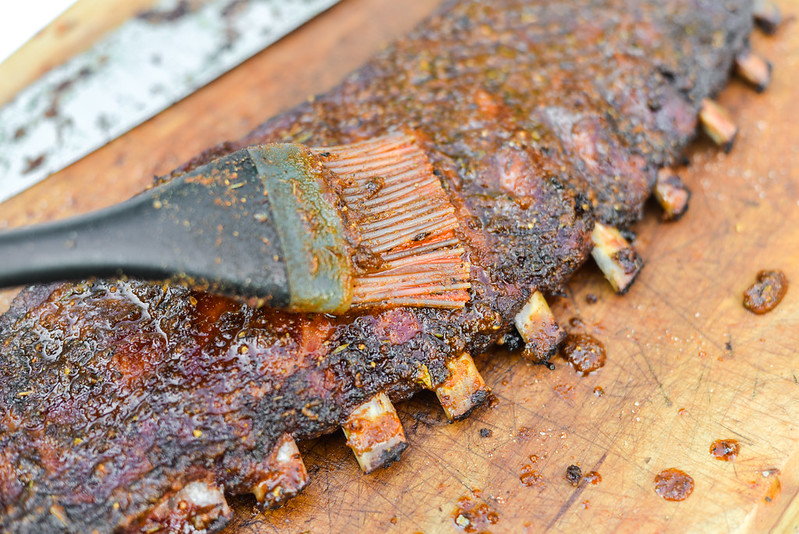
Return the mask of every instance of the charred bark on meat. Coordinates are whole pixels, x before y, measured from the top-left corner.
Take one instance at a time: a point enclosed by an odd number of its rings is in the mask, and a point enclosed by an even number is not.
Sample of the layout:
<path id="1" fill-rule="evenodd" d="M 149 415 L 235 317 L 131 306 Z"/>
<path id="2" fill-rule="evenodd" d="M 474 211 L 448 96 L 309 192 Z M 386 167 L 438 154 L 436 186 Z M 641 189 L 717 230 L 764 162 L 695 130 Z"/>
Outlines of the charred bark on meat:
<path id="1" fill-rule="evenodd" d="M 108 531 L 173 520 L 184 502 L 184 522 L 213 530 L 227 515 L 216 488 L 235 494 L 252 492 L 264 506 L 278 505 L 303 487 L 307 476 L 292 443 L 344 428 L 366 471 L 394 460 L 405 446 L 390 404 L 427 388 L 437 393 L 449 419 L 463 418 L 486 398 L 488 390 L 471 359 L 518 324 L 531 356 L 544 360 L 562 338 L 543 296 L 556 293 L 593 251 L 622 293 L 640 269 L 641 261 L 618 231 L 637 221 L 663 167 L 676 164 L 695 134 L 701 110 L 703 126 L 724 145 L 730 143 L 730 125 L 709 101 L 722 87 L 754 24 L 749 1 L 532 0 L 448 1 L 438 13 L 347 79 L 338 88 L 264 124 L 245 139 L 208 152 L 216 157 L 255 143 L 291 141 L 326 146 L 345 144 L 404 129 L 419 140 L 456 211 L 458 234 L 471 265 L 469 301 L 462 310 L 396 309 L 354 313 L 340 318 L 255 309 L 222 297 L 132 280 L 101 280 L 29 288 L 0 320 L 0 493 L 0 528 L 13 532 Z M 208 160 L 208 154 L 175 171 L 175 176 Z"/>

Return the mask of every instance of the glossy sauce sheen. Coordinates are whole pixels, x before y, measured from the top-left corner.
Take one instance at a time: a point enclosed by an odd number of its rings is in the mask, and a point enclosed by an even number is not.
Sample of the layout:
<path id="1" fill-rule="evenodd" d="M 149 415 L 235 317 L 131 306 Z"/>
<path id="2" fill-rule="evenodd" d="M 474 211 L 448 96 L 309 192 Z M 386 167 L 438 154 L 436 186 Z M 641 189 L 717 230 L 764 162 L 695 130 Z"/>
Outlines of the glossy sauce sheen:
<path id="1" fill-rule="evenodd" d="M 585 376 L 594 372 L 600 369 L 605 365 L 607 358 L 604 346 L 601 342 L 592 336 L 583 334 L 579 335 L 568 335 L 561 349 L 561 353 L 577 372 Z"/>
<path id="2" fill-rule="evenodd" d="M 675 468 L 669 468 L 658 473 L 654 480 L 655 492 L 663 499 L 669 501 L 682 501 L 688 498 L 694 490 L 694 481 L 692 477 L 683 471 Z"/>
<path id="3" fill-rule="evenodd" d="M 681 2 L 676 0 L 580 0 L 572 3 L 543 0 L 447 1 L 443 9 L 348 78 L 338 88 L 264 124 L 245 139 L 209 150 L 163 180 L 250 144 L 290 141 L 316 146 L 340 145 L 403 129 L 415 136 L 434 166 L 461 222 L 458 234 L 471 266 L 471 299 L 463 310 L 397 309 L 338 317 L 257 310 L 227 299 L 151 283 L 110 280 L 33 287 L 24 291 L 0 322 L 0 506 L 0 531 L 61 532 L 67 517 L 72 531 L 135 529 L 157 505 L 190 481 L 210 478 L 230 493 L 247 493 L 266 476 L 264 463 L 280 436 L 289 432 L 297 441 L 335 431 L 359 405 L 381 391 L 398 401 L 425 387 L 436 387 L 450 377 L 446 362 L 465 352 L 479 354 L 503 335 L 533 290 L 554 293 L 589 256 L 593 220 L 623 226 L 639 219 L 659 167 L 676 162 L 693 135 L 699 102 L 724 86 L 734 55 L 743 48 L 753 21 L 747 0 Z"/>
<path id="4" fill-rule="evenodd" d="M 710 453 L 718 460 L 727 461 L 731 461 L 735 460 L 740 452 L 740 445 L 738 441 L 733 439 L 720 439 L 713 442 L 710 447 Z"/>
<path id="5" fill-rule="evenodd" d="M 520 477 L 520 482 L 528 487 L 544 487 L 544 477 L 540 472 L 531 465 L 527 464 L 522 467 L 522 471 Z"/>
<path id="6" fill-rule="evenodd" d="M 457 508 L 454 514 L 454 524 L 464 532 L 471 533 L 488 532 L 488 528 L 499 523 L 499 516 L 495 510 L 485 502 L 479 502 L 472 498 L 465 496 L 459 499 Z"/>
<path id="7" fill-rule="evenodd" d="M 763 270 L 758 273 L 756 282 L 745 291 L 743 301 L 744 307 L 754 313 L 759 315 L 767 313 L 773 310 L 782 300 L 785 296 L 788 290 L 789 283 L 787 278 L 783 272 L 775 270 Z"/>
<path id="8" fill-rule="evenodd" d="M 597 471 L 591 471 L 585 474 L 584 479 L 587 483 L 594 485 L 598 485 L 602 480 L 602 476 Z"/>

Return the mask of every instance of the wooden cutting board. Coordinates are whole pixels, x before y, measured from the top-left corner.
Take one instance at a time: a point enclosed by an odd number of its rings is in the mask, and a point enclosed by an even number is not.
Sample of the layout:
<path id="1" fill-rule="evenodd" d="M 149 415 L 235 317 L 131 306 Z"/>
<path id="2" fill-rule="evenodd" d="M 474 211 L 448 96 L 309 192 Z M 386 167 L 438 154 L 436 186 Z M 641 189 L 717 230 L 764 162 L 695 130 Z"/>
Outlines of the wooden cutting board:
<path id="1" fill-rule="evenodd" d="M 369 476 L 361 474 L 340 433 L 300 445 L 312 481 L 303 494 L 278 511 L 258 513 L 251 498 L 233 500 L 236 513 L 229 532 L 314 532 L 345 531 L 448 532 L 488 530 L 494 532 L 796 532 L 799 517 L 799 286 L 790 289 L 783 303 L 772 313 L 756 317 L 741 306 L 741 295 L 762 268 L 780 268 L 799 285 L 799 128 L 796 109 L 799 81 L 799 38 L 790 20 L 775 37 L 754 36 L 754 48 L 775 62 L 774 84 L 761 96 L 735 81 L 720 98 L 738 120 L 742 130 L 733 153 L 725 155 L 706 142 L 699 142 L 683 175 L 694 194 L 689 212 L 679 223 L 661 223 L 659 209 L 652 205 L 637 230 L 637 247 L 648 263 L 632 290 L 624 297 L 615 296 L 594 266 L 583 267 L 553 310 L 569 330 L 590 332 L 604 342 L 609 363 L 592 376 L 580 377 L 561 359 L 553 372 L 497 350 L 476 360 L 496 399 L 463 422 L 449 424 L 431 394 L 397 405 L 411 445 L 398 464 Z M 394 37 L 406 31 L 433 9 L 437 1 L 344 0 L 340 5 L 204 89 L 102 149 L 0 207 L 0 228 L 67 216 L 124 200 L 145 187 L 154 174 L 164 173 L 195 154 L 219 142 L 240 137 L 268 117 L 330 87 Z M 656 473 L 673 466 L 687 472 L 696 483 L 693 493 L 683 502 L 666 502 L 653 491 Z M 734 462 L 718 461 L 708 452 L 715 439 L 737 439 L 741 452 Z M 601 475 L 600 483 L 571 486 L 563 476 L 571 463 Z M 780 0 L 785 14 L 797 9 L 790 0 Z M 0 310 L 6 309 L 13 291 L 0 296 Z M 472 520 L 466 529 L 455 523 L 457 515 Z"/>

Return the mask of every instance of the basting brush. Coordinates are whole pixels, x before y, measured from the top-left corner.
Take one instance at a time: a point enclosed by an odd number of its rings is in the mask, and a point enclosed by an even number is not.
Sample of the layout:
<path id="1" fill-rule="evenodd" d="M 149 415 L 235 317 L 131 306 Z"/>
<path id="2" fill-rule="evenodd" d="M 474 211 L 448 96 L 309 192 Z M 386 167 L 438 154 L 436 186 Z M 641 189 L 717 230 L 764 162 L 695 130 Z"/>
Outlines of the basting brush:
<path id="1" fill-rule="evenodd" d="M 166 279 L 199 289 L 242 296 L 255 304 L 296 311 L 342 313 L 354 307 L 387 306 L 463 307 L 469 298 L 469 265 L 463 258 L 464 250 L 454 231 L 459 227 L 453 208 L 427 157 L 411 136 L 395 134 L 345 146 L 314 148 L 293 144 L 274 144 L 250 147 L 220 158 L 110 208 L 70 219 L 0 233 L 0 286 L 104 276 L 126 276 L 154 280 Z"/>

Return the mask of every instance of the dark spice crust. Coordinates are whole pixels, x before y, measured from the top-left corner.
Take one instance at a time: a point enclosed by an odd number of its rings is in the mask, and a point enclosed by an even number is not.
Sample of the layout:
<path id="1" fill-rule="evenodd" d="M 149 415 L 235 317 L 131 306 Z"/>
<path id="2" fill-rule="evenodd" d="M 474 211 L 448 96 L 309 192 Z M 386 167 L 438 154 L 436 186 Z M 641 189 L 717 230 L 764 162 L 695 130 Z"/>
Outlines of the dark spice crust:
<path id="1" fill-rule="evenodd" d="M 257 310 L 228 299 L 150 283 L 107 280 L 33 288 L 24 292 L 0 323 L 0 493 L 1 527 L 12 532 L 61 532 L 66 520 L 73 531 L 109 530 L 132 525 L 189 480 L 213 479 L 231 493 L 248 492 L 258 481 L 270 449 L 284 431 L 301 440 L 337 429 L 353 408 L 381 390 L 397 401 L 420 389 L 423 369 L 435 386 L 448 378 L 446 361 L 464 351 L 481 352 L 505 332 L 534 287 L 553 293 L 588 256 L 593 217 L 620 227 L 638 220 L 659 166 L 674 161 L 693 134 L 699 101 L 721 87 L 734 54 L 742 48 L 752 22 L 747 1 L 684 0 L 476 1 L 447 2 L 440 12 L 350 77 L 339 88 L 270 121 L 242 141 L 219 146 L 173 173 L 177 174 L 250 143 L 294 141 L 321 146 L 359 140 L 400 128 L 417 134 L 457 208 L 463 240 L 472 266 L 472 299 L 462 311 L 400 309 L 338 318 Z"/>

